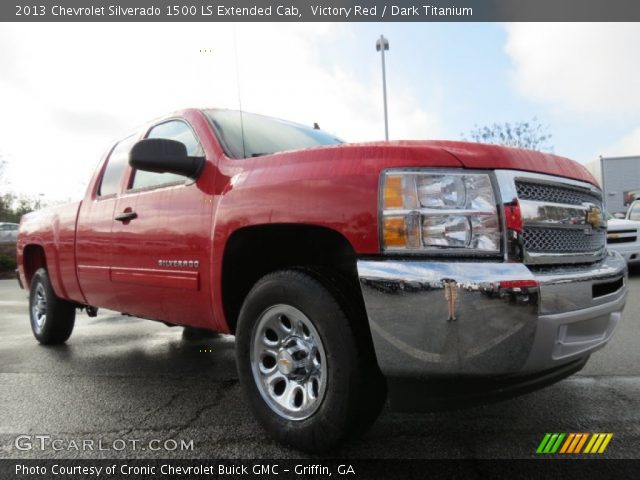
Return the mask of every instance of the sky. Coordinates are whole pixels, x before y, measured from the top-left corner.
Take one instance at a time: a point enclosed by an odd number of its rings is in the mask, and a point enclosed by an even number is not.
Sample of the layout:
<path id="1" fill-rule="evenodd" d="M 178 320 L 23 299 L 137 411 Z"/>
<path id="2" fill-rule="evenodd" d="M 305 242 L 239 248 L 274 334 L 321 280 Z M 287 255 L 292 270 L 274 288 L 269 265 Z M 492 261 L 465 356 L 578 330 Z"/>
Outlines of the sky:
<path id="1" fill-rule="evenodd" d="M 54 202 L 81 198 L 98 161 L 112 143 L 149 120 L 185 107 L 223 107 L 270 115 L 310 125 L 317 121 L 323 129 L 352 142 L 384 139 L 380 54 L 375 49 L 376 39 L 383 33 L 391 45 L 386 57 L 390 139 L 460 139 L 476 126 L 536 119 L 551 132 L 554 152 L 586 164 L 600 156 L 640 155 L 640 64 L 637 60 L 637 47 L 640 43 L 640 23 L 521 23 L 509 24 L 487 23 L 350 23 L 294 24 L 170 23 L 4 24 L 0 30 L 0 153 L 6 162 L 0 193 L 10 191 Z"/>

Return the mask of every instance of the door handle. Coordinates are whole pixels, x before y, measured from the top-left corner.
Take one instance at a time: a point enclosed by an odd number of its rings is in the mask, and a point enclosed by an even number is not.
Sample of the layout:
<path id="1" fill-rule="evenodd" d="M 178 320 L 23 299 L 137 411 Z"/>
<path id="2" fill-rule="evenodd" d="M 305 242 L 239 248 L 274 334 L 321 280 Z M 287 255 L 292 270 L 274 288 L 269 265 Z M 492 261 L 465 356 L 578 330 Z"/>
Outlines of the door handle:
<path id="1" fill-rule="evenodd" d="M 115 220 L 118 221 L 123 222 L 127 222 L 136 218 L 137 218 L 137 213 L 136 213 L 132 211 L 126 211 L 116 215 Z"/>

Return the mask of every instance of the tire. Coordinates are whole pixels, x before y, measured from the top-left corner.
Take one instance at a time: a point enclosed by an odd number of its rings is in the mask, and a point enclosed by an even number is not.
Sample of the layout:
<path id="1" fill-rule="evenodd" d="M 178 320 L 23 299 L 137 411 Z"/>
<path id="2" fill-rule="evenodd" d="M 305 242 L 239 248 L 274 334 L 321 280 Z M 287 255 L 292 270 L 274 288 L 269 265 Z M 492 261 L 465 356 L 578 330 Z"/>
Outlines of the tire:
<path id="1" fill-rule="evenodd" d="M 41 344 L 49 345 L 62 344 L 69 338 L 74 328 L 76 308 L 74 304 L 57 297 L 52 288 L 46 269 L 41 268 L 36 271 L 31 281 L 29 301 L 30 321 L 32 330 L 35 337 Z"/>
<path id="2" fill-rule="evenodd" d="M 236 333 L 236 360 L 240 381 L 246 393 L 255 416 L 267 431 L 280 442 L 306 452 L 321 452 L 334 448 L 348 437 L 362 432 L 375 421 L 386 399 L 386 387 L 371 353 L 370 338 L 359 335 L 360 329 L 355 323 L 362 320 L 355 315 L 347 302 L 351 300 L 342 296 L 338 287 L 322 272 L 310 269 L 298 270 L 283 270 L 267 275 L 257 282 L 247 296 L 240 312 Z"/>

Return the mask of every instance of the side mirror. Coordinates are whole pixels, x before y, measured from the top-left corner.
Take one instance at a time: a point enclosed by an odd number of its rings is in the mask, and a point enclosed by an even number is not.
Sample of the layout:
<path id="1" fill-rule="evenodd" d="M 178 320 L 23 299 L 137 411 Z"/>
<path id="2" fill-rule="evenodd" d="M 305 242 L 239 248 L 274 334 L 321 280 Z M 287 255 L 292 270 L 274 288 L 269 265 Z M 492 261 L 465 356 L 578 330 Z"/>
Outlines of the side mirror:
<path id="1" fill-rule="evenodd" d="M 129 164 L 134 168 L 140 170 L 158 173 L 171 173 L 195 179 L 199 176 L 203 169 L 205 164 L 205 157 L 188 157 L 186 147 L 183 143 L 174 140 L 157 138 L 144 139 L 136 143 L 132 148 L 129 155 Z"/>
<path id="2" fill-rule="evenodd" d="M 624 219 L 626 218 L 625 214 L 620 212 L 617 212 L 613 214 L 613 217 L 617 219 Z"/>

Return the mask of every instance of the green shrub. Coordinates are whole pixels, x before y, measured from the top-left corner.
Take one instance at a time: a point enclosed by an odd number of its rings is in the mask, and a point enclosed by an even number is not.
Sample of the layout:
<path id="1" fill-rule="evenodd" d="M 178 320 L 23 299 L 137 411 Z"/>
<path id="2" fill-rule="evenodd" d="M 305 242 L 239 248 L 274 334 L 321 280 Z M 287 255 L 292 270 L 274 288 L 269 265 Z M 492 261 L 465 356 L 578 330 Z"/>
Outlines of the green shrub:
<path id="1" fill-rule="evenodd" d="M 10 245 L 2 245 L 0 248 L 0 272 L 13 272 L 16 267 L 16 262 L 15 243 Z"/>

